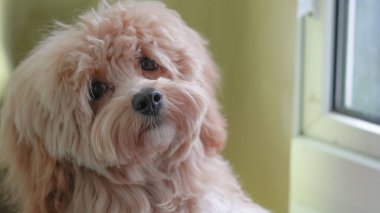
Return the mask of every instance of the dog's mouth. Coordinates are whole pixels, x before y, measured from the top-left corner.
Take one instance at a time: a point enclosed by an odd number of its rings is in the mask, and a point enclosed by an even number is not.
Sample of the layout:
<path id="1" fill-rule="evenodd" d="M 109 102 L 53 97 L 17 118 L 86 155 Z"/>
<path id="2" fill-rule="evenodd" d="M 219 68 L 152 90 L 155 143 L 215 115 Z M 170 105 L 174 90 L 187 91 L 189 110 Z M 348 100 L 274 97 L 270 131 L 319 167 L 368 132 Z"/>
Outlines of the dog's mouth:
<path id="1" fill-rule="evenodd" d="M 158 128 L 164 123 L 164 119 L 162 116 L 158 115 L 151 115 L 147 116 L 143 116 L 142 119 L 142 124 L 139 133 L 139 137 L 148 131 Z"/>
<path id="2" fill-rule="evenodd" d="M 152 145 L 158 149 L 160 148 L 158 147 L 165 147 L 173 141 L 175 137 L 176 133 L 176 127 L 174 123 L 166 120 L 162 116 L 160 117 L 155 116 L 150 118 L 145 118 L 147 119 L 141 127 L 139 132 L 138 137 L 139 144 L 146 146 L 152 146 Z"/>

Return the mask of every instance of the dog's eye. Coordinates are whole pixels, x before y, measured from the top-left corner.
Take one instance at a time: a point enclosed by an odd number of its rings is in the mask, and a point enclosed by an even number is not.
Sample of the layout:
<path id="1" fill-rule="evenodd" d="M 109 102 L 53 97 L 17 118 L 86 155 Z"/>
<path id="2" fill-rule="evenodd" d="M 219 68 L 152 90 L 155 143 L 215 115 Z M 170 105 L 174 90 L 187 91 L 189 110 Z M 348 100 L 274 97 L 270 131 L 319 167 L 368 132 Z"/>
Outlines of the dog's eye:
<path id="1" fill-rule="evenodd" d="M 150 58 L 144 56 L 139 59 L 139 62 L 142 70 L 149 71 L 154 71 L 158 70 L 159 66 L 158 65 L 155 61 L 150 59 Z"/>
<path id="2" fill-rule="evenodd" d="M 91 85 L 89 89 L 89 93 L 92 101 L 98 100 L 100 98 L 104 96 L 104 95 L 108 90 L 108 85 L 100 81 L 94 81 L 90 83 L 92 84 Z"/>

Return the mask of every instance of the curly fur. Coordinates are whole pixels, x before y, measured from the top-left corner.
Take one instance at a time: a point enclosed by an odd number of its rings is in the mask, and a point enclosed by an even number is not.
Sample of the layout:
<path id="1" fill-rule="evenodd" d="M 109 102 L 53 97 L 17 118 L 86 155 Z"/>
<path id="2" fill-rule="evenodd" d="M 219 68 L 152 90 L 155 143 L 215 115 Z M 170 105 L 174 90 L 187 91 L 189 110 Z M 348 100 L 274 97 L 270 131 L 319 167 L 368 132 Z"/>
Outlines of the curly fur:
<path id="1" fill-rule="evenodd" d="M 1 116 L 0 143 L 1 160 L 7 168 L 5 185 L 10 195 L 10 199 L 20 212 L 28 213 L 47 212 L 187 212 L 266 212 L 245 195 L 232 173 L 228 164 L 219 154 L 226 140 L 225 122 L 214 94 L 218 79 L 217 70 L 205 47 L 206 42 L 183 22 L 177 13 L 166 8 L 162 3 L 125 1 L 110 5 L 104 3 L 98 8 L 81 16 L 75 25 L 62 25 L 40 43 L 18 67 L 11 77 Z M 164 106 L 159 118 L 147 118 L 132 110 L 131 99 L 137 92 L 146 87 L 156 88 L 162 92 L 164 99 Z M 98 102 L 91 101 L 89 95 L 90 82 L 95 79 L 110 84 L 110 92 Z M 159 64 L 161 71 L 159 76 L 146 76 L 139 66 L 137 57 L 148 56 Z"/>

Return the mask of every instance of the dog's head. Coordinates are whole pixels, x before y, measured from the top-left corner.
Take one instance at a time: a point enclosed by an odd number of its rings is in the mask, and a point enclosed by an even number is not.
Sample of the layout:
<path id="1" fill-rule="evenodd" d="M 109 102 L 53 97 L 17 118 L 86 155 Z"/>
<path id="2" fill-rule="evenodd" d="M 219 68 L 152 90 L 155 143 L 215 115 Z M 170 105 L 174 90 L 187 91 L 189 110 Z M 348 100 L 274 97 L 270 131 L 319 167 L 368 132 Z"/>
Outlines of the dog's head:
<path id="1" fill-rule="evenodd" d="M 128 1 L 110 6 L 103 5 L 96 11 L 89 12 L 80 17 L 79 22 L 71 26 L 63 25 L 40 43 L 38 47 L 19 65 L 10 81 L 7 95 L 2 113 L 1 128 L 4 151 L 9 150 L 15 144 L 25 144 L 31 147 L 41 146 L 55 159 L 69 160 L 83 166 L 94 168 L 123 165 L 155 157 L 186 141 L 190 142 L 200 138 L 208 154 L 221 150 L 225 139 L 224 120 L 220 114 L 214 90 L 217 82 L 218 74 L 205 46 L 205 41 L 184 23 L 176 13 L 158 2 L 138 2 Z"/>

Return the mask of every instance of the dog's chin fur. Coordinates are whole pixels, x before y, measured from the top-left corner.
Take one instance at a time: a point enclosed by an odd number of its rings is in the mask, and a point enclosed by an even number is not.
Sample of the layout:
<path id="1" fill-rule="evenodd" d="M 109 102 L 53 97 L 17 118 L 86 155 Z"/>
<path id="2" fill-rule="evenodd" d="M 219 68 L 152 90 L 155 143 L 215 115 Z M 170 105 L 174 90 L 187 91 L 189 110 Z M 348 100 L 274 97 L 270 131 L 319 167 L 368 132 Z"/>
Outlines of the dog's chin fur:
<path id="1" fill-rule="evenodd" d="M 8 191 L 10 203 L 21 212 L 219 212 L 267 212 L 246 197 L 228 166 L 219 153 L 224 145 L 226 137 L 225 126 L 215 95 L 215 89 L 218 79 L 217 70 L 205 47 L 206 42 L 180 19 L 179 15 L 158 2 L 142 2 L 126 1 L 111 5 L 101 4 L 98 9 L 84 14 L 74 26 L 59 24 L 59 28 L 41 42 L 18 67 L 11 77 L 1 114 L 0 145 L 0 157 L 7 170 L 7 175 L 3 185 Z M 157 116 L 140 114 L 133 109 L 132 98 L 145 88 L 153 88 L 161 92 L 163 97 L 162 108 Z M 94 80 L 107 84 L 108 90 L 99 98 L 92 97 L 89 91 Z M 154 72 L 144 70 L 139 63 L 142 57 L 148 57 L 159 65 Z"/>

